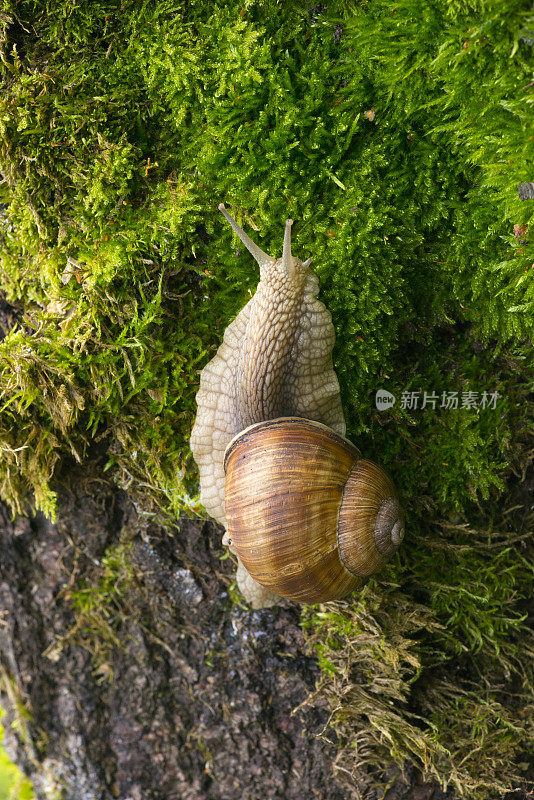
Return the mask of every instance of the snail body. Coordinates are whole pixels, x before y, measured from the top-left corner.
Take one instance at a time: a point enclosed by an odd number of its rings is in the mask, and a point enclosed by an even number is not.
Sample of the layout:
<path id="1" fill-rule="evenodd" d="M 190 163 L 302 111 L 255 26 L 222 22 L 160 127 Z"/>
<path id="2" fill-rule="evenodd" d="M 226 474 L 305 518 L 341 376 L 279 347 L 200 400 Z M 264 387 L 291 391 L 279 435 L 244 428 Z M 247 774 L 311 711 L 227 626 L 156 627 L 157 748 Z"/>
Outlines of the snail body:
<path id="1" fill-rule="evenodd" d="M 338 384 L 331 360 L 335 335 L 329 311 L 316 297 L 319 284 L 309 265 L 292 256 L 290 238 L 292 220 L 287 220 L 282 258 L 276 260 L 257 247 L 220 204 L 219 208 L 260 266 L 260 282 L 255 294 L 226 330 L 218 352 L 202 371 L 197 399 L 197 415 L 191 436 L 191 448 L 200 473 L 201 500 L 208 513 L 227 528 L 224 541 L 238 554 L 237 582 L 246 600 L 256 609 L 276 603 L 281 596 L 301 602 L 316 602 L 342 597 L 362 586 L 395 552 L 403 536 L 402 514 L 394 486 L 381 467 L 363 458 L 356 447 L 344 437 L 345 425 Z"/>

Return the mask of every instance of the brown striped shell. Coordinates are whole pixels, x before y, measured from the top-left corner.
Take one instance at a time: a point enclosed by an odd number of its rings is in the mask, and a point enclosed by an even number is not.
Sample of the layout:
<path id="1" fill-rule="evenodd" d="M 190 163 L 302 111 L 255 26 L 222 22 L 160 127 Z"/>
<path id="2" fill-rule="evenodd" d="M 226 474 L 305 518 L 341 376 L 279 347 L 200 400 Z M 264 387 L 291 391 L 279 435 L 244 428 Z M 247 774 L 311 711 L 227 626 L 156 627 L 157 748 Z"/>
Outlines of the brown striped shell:
<path id="1" fill-rule="evenodd" d="M 297 417 L 285 417 L 255 424 L 240 433 L 229 443 L 225 456 L 226 486 L 225 497 L 228 532 L 239 558 L 253 579 L 268 589 L 294 601 L 311 603 L 344 597 L 361 586 L 390 559 L 400 543 L 404 530 L 400 505 L 391 479 L 379 466 L 363 458 L 352 443 L 320 423 Z"/>

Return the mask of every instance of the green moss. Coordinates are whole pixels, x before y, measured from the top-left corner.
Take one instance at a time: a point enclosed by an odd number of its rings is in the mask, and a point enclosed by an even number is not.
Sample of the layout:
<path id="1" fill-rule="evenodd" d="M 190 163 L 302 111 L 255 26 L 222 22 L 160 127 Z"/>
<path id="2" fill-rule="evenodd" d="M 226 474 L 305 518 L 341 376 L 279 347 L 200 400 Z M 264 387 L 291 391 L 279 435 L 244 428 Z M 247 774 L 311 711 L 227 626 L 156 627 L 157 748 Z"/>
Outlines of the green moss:
<path id="1" fill-rule="evenodd" d="M 0 800 L 33 800 L 34 796 L 30 782 L 26 779 L 20 771 L 9 759 L 2 747 L 0 750 Z M 0 737 L 3 737 L 3 730 L 0 725 Z"/>
<path id="2" fill-rule="evenodd" d="M 408 762 L 416 765 L 427 779 L 435 778 L 444 789 L 452 786 L 464 797 L 487 798 L 523 785 L 519 755 L 532 752 L 532 707 L 534 636 L 513 608 L 492 617 L 487 596 L 477 586 L 457 584 L 456 593 L 444 582 L 439 602 L 418 603 L 409 579 L 404 586 L 381 581 L 365 588 L 356 602 L 325 605 L 322 610 L 305 612 L 304 625 L 310 628 L 309 641 L 318 654 L 323 676 L 317 690 L 328 699 L 332 709 L 330 724 L 337 733 L 339 751 L 335 769 L 360 781 L 365 768 L 378 776 L 392 761 L 402 770 Z M 506 604 L 513 604 L 516 586 L 500 590 Z M 460 605 L 467 597 L 469 607 L 478 606 L 476 616 L 470 618 Z M 493 622 L 494 628 L 489 636 L 487 626 Z"/>
<path id="3" fill-rule="evenodd" d="M 284 218 L 294 217 L 294 252 L 313 261 L 338 335 L 334 354 L 350 435 L 369 457 L 378 458 L 397 480 L 408 511 L 408 540 L 388 576 L 401 586 L 386 593 L 392 608 L 417 604 L 413 644 L 394 644 L 402 654 L 398 665 L 386 661 L 399 709 L 384 709 L 380 723 L 398 764 L 405 758 L 474 795 L 513 778 L 496 774 L 495 764 L 532 747 L 532 730 L 501 687 L 520 682 L 527 710 L 532 706 L 531 678 L 520 667 L 531 651 L 522 621 L 532 576 L 532 553 L 505 526 L 498 512 L 512 505 L 510 478 L 523 473 L 530 445 L 534 255 L 531 221 L 534 204 L 520 201 L 516 184 L 533 179 L 531 0 L 483 0 L 470 2 L 406 0 L 311 7 L 305 2 L 173 2 L 0 0 L 0 165 L 4 211 L 0 216 L 0 288 L 21 319 L 0 346 L 0 493 L 18 513 L 33 504 L 53 516 L 61 471 L 95 445 L 106 450 L 108 475 L 135 496 L 143 513 L 165 515 L 199 511 L 196 474 L 188 446 L 200 369 L 214 353 L 225 328 L 258 284 L 256 268 L 215 210 L 222 199 L 267 251 L 280 252 Z M 434 394 L 498 392 L 495 408 L 402 408 L 403 392 Z M 364 756 L 373 765 L 391 758 L 375 730 L 365 738 Z M 368 686 L 381 685 L 378 642 L 369 645 Z M 376 411 L 373 397 L 379 387 L 393 392 L 398 402 L 387 412 Z M 382 609 L 375 636 L 390 645 L 394 635 L 388 609 Z M 357 600 L 346 610 L 350 625 L 363 613 Z M 469 729 L 464 715 L 472 702 L 478 724 Z"/>
<path id="4" fill-rule="evenodd" d="M 11 762 L 1 743 L 4 737 L 4 728 L 0 722 L 0 800 L 33 800 L 34 795 L 29 781 L 15 764 Z M 31 717 L 27 707 L 27 703 L 22 698 L 14 680 L 8 674 L 3 666 L 0 671 L 0 684 L 2 692 L 7 698 L 11 706 L 14 718 L 11 724 L 13 729 L 26 744 L 31 740 L 28 730 L 28 722 Z M 0 708 L 0 721 L 4 717 L 4 711 Z"/>

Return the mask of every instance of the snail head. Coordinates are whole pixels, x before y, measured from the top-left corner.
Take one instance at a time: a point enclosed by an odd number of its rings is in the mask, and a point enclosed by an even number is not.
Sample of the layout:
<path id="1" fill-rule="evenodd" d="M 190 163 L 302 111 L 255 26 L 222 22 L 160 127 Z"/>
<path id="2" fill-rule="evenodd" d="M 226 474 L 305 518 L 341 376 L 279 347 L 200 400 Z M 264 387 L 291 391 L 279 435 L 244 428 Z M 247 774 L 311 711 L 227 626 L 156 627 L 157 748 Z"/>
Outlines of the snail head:
<path id="1" fill-rule="evenodd" d="M 259 265 L 261 278 L 265 278 L 268 271 L 275 271 L 285 276 L 290 280 L 296 278 L 299 273 L 306 274 L 312 260 L 311 257 L 303 262 L 291 254 L 291 227 L 293 223 L 292 219 L 286 219 L 282 257 L 278 259 L 264 252 L 245 232 L 227 211 L 222 202 L 218 207 L 242 242 L 252 255 Z"/>

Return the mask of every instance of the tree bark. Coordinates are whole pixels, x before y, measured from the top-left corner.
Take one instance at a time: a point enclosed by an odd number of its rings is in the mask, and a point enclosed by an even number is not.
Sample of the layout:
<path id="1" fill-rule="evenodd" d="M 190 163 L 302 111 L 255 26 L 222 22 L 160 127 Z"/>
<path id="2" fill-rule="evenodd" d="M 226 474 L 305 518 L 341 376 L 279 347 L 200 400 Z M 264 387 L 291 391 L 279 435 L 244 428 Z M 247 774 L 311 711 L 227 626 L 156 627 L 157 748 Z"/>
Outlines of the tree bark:
<path id="1" fill-rule="evenodd" d="M 68 488 L 61 491 L 59 520 L 55 525 L 40 515 L 12 520 L 5 506 L 0 505 L 0 699 L 6 711 L 4 744 L 10 756 L 32 780 L 37 800 L 224 800 L 304 800 L 351 800 L 359 795 L 356 787 L 332 776 L 336 744 L 321 736 L 330 715 L 320 697 L 312 696 L 319 670 L 315 657 L 309 653 L 300 624 L 300 610 L 296 605 L 253 611 L 230 600 L 228 592 L 234 565 L 222 559 L 221 531 L 214 523 L 184 519 L 171 532 L 143 518 L 124 493 L 90 476 L 91 470 L 78 468 L 70 473 Z M 392 770 L 375 783 L 362 778 L 368 800 L 383 796 L 385 783 L 391 783 L 388 798 L 444 799 L 445 795 L 410 772 L 407 783 Z"/>
<path id="2" fill-rule="evenodd" d="M 58 524 L 52 524 L 41 516 L 11 520 L 5 507 L 0 507 L 0 660 L 3 677 L 2 702 L 9 715 L 4 721 L 8 752 L 33 781 L 37 798 L 51 798 L 54 787 L 65 800 L 152 800 L 203 800 L 209 798 L 348 798 L 356 795 L 331 777 L 332 746 L 317 737 L 329 716 L 319 702 L 292 713 L 313 689 L 318 666 L 307 653 L 296 607 L 251 612 L 228 601 L 231 565 L 221 560 L 220 533 L 214 524 L 185 519 L 170 533 L 153 524 L 140 524 L 134 508 L 123 492 L 95 487 L 97 492 L 63 492 Z M 130 577 L 118 576 L 116 589 L 103 588 L 106 578 L 105 554 L 124 544 Z M 98 605 L 96 615 L 79 608 L 79 596 Z M 8 723 L 17 718 L 15 730 Z"/>

